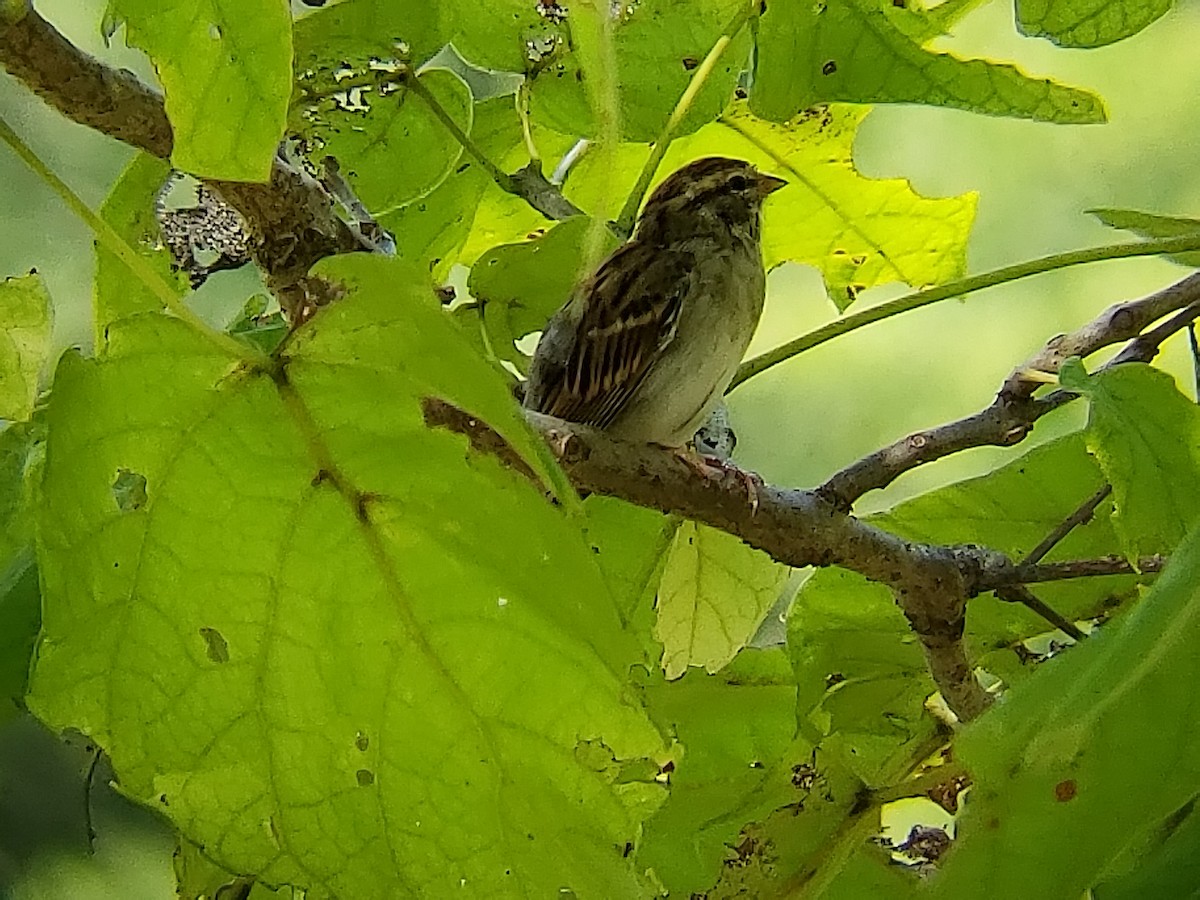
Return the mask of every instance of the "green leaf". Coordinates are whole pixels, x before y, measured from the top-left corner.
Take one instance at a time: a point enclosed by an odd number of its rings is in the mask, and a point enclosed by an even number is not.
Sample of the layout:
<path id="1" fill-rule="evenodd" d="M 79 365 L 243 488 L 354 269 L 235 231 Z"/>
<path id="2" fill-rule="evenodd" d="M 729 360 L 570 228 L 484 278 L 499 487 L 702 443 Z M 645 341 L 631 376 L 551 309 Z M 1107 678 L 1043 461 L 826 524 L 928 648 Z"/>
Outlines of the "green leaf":
<path id="1" fill-rule="evenodd" d="M 40 389 L 40 379 L 49 359 L 52 321 L 52 309 L 49 295 L 40 277 L 35 272 L 25 276 L 7 278 L 0 282 L 0 322 L 4 323 L 0 333 L 0 420 L 25 421 L 31 417 Z"/>
<path id="2" fill-rule="evenodd" d="M 788 180 L 790 184 L 773 196 L 765 208 L 763 239 L 765 261 L 769 268 L 788 260 L 815 265 L 825 276 L 829 297 L 842 310 L 866 287 L 899 280 L 918 288 L 959 279 L 965 272 L 967 243 L 978 197 L 973 193 L 937 200 L 920 196 L 905 179 L 868 179 L 857 172 L 852 160 L 853 142 L 866 110 L 840 106 L 817 109 L 781 126 L 752 117 L 740 103 L 716 123 L 673 145 L 660 171 L 665 176 L 692 158 L 713 154 L 738 156 Z"/>
<path id="3" fill-rule="evenodd" d="M 315 160 L 333 156 L 359 198 L 372 213 L 383 215 L 432 191 L 448 177 L 462 154 L 462 146 L 419 93 L 404 83 L 403 68 L 394 51 L 383 60 L 345 57 L 325 68 L 309 69 L 303 74 L 300 98 L 291 111 L 291 129 L 303 136 Z M 472 131 L 473 105 L 469 89 L 460 76 L 446 69 L 434 68 L 421 72 L 420 82 L 465 134 Z"/>
<path id="4" fill-rule="evenodd" d="M 648 608 L 656 593 L 663 563 L 679 521 L 653 510 L 635 506 L 624 501 L 593 494 L 583 503 L 588 517 L 587 538 L 596 556 L 596 560 L 627 623 L 643 604 Z"/>
<path id="5" fill-rule="evenodd" d="M 439 8 L 444 5 L 404 0 L 351 0 L 342 3 L 329 4 L 295 23 L 295 69 L 303 77 L 310 71 L 336 68 L 348 60 L 390 59 L 397 56 L 400 50 L 407 49 L 407 56 L 417 64 L 424 63 L 448 41 L 440 26 Z"/>
<path id="6" fill-rule="evenodd" d="M 795 755 L 795 685 L 782 650 L 745 650 L 719 675 L 709 675 L 693 670 L 674 683 L 657 678 L 644 690 L 652 717 L 680 743 L 670 777 L 670 798 L 648 824 L 638 851 L 638 861 L 651 867 L 672 895 L 684 896 L 707 889 L 716 879 L 721 862 L 743 826 L 781 806 L 802 800 L 805 794 L 790 783 L 790 765 L 781 778 L 780 762 Z"/>
<path id="7" fill-rule="evenodd" d="M 397 256 L 431 271 L 436 279 L 443 279 L 458 260 L 485 197 L 497 195 L 525 205 L 523 201 L 504 193 L 495 185 L 487 171 L 470 156 L 463 156 L 450 174 L 432 192 L 380 217 L 379 223 L 397 237 Z M 474 104 L 471 140 L 488 158 L 501 164 L 523 139 L 512 96 L 503 96 Z"/>
<path id="8" fill-rule="evenodd" d="M 958 824 L 956 847 L 928 888 L 931 897 L 970 897 L 985 882 L 992 897 L 1074 898 L 1095 884 L 1110 862 L 1195 797 L 1200 770 L 1200 746 L 1192 739 L 1198 726 L 1193 688 L 1200 675 L 1200 658 L 1194 651 L 1200 636 L 1200 533 L 1188 536 L 1146 598 L 1131 612 L 1046 667 L 962 733 L 956 743 L 956 758 L 969 767 L 975 784 Z"/>
<path id="9" fill-rule="evenodd" d="M 1017 0 L 1017 24 L 1022 33 L 1034 37 L 1044 37 L 1061 46 L 1083 48 L 1104 46 L 1136 34 L 1161 17 L 1173 7 L 1173 0 Z"/>
<path id="10" fill-rule="evenodd" d="M 1145 364 L 1125 364 L 1089 376 L 1076 359 L 1065 363 L 1059 376 L 1063 386 L 1087 395 L 1090 405 L 1087 434 L 1088 448 L 1096 457 L 1113 489 L 1116 509 L 1114 523 L 1127 555 L 1132 559 L 1148 554 L 1170 552 L 1193 526 L 1200 511 L 1195 499 L 1200 496 L 1200 407 L 1181 394 L 1170 375 Z"/>
<path id="11" fill-rule="evenodd" d="M 619 82 L 619 120 L 622 136 L 629 141 L 655 141 L 689 83 L 694 69 L 704 58 L 746 0 L 643 0 L 635 4 L 625 4 L 613 28 L 613 46 Z M 531 88 L 532 109 L 536 117 L 563 133 L 594 136 L 596 127 L 584 88 L 588 72 L 581 72 L 579 60 L 563 48 L 536 69 Z M 743 29 L 728 47 L 697 96 L 688 114 L 682 120 L 676 134 L 686 134 L 715 119 L 730 101 L 751 47 L 748 29 Z"/>
<path id="12" fill-rule="evenodd" d="M 126 22 L 129 43 L 146 51 L 153 62 L 165 93 L 166 108 L 174 136 L 172 163 L 175 168 L 207 178 L 265 182 L 284 131 L 288 101 L 292 87 L 291 17 L 288 4 L 282 0 L 188 0 L 110 0 L 109 14 Z"/>
<path id="13" fill-rule="evenodd" d="M 913 750 L 927 743 L 937 727 L 925 710 L 925 701 L 935 690 L 926 667 L 923 651 L 888 589 L 847 570 L 832 568 L 818 571 L 803 585 L 788 617 L 788 648 L 798 687 L 797 708 L 802 733 L 869 786 L 889 784 L 910 765 Z"/>
<path id="14" fill-rule="evenodd" d="M 1108 208 L 1097 208 L 1086 211 L 1099 219 L 1104 224 L 1114 228 L 1131 231 L 1143 237 L 1152 239 L 1191 235 L 1196 235 L 1200 240 L 1200 220 L 1191 218 L 1163 216 L 1139 211 Z M 1171 254 L 1169 258 L 1181 265 L 1192 267 L 1200 267 L 1200 252 Z"/>
<path id="15" fill-rule="evenodd" d="M 481 314 L 494 354 L 524 370 L 529 359 L 514 347 L 514 341 L 544 327 L 548 318 L 568 300 L 575 285 L 590 273 L 579 271 L 580 262 L 588 258 L 586 244 L 592 232 L 592 221 L 585 217 L 574 217 L 525 242 L 494 247 L 474 263 L 468 282 L 469 291 L 483 309 L 463 308 L 460 314 L 474 317 Z M 600 234 L 603 243 L 600 249 L 604 256 L 616 247 L 618 242 L 605 228 Z"/>
<path id="16" fill-rule="evenodd" d="M 154 213 L 156 200 L 171 171 L 170 165 L 164 160 L 143 153 L 136 155 L 115 183 L 100 210 L 101 217 L 170 285 L 176 286 L 181 297 L 186 291 L 186 278 L 173 269 L 171 255 L 161 239 L 161 230 Z M 94 313 L 97 352 L 107 352 L 107 327 L 133 315 L 162 310 L 162 301 L 154 291 L 131 274 L 127 265 L 98 243 L 94 295 Z"/>
<path id="17" fill-rule="evenodd" d="M 770 3 L 759 24 L 758 59 L 750 105 L 753 113 L 775 121 L 786 121 L 805 109 L 826 101 L 913 103 L 950 107 L 981 113 L 1075 124 L 1101 122 L 1106 118 L 1102 101 L 1092 93 L 1025 75 L 1014 66 L 980 59 L 963 60 L 952 54 L 927 50 L 912 32 L 912 20 L 888 0 L 829 0 L 818 4 Z"/>
<path id="18" fill-rule="evenodd" d="M 421 403 L 439 396 L 486 420 L 541 471 L 539 446 L 499 376 L 469 348 L 430 295 L 425 278 L 393 260 L 361 255 L 326 261 L 319 273 L 348 283 L 348 297 L 321 311 L 294 336 L 275 374 L 247 370 L 172 318 L 149 314 L 112 327 L 113 352 L 101 362 L 65 356 L 52 398 L 38 546 L 45 580 L 45 626 L 29 703 L 53 728 L 79 727 L 110 753 L 124 792 L 160 810 L 220 866 L 274 884 L 301 884 L 314 896 L 449 895 L 472 886 L 495 896 L 552 896 L 565 886 L 591 898 L 635 895 L 637 875 L 622 851 L 660 799 L 662 788 L 585 764 L 580 745 L 601 748 L 621 765 L 656 765 L 663 741 L 625 685 L 626 667 L 640 658 L 579 530 L 535 486 L 450 432 L 425 426 Z M 145 477 L 147 502 L 122 511 L 110 489 L 120 468 Z"/>
<path id="19" fill-rule="evenodd" d="M 542 12 L 555 4 L 542 4 L 525 0 L 493 0 L 485 5 L 461 1 L 438 3 L 441 30 L 451 37 L 455 48 L 470 62 L 483 68 L 523 73 L 537 54 L 536 48 L 547 48 L 566 38 L 566 28 L 555 22 L 555 17 Z M 568 14 L 564 8 L 563 22 Z"/>
<path id="20" fill-rule="evenodd" d="M 752 638 L 786 582 L 790 569 L 731 535 L 687 520 L 677 529 L 659 587 L 657 621 L 653 635 L 663 644 L 663 669 L 668 679 L 677 678 L 694 665 L 715 673 L 728 663 Z"/>

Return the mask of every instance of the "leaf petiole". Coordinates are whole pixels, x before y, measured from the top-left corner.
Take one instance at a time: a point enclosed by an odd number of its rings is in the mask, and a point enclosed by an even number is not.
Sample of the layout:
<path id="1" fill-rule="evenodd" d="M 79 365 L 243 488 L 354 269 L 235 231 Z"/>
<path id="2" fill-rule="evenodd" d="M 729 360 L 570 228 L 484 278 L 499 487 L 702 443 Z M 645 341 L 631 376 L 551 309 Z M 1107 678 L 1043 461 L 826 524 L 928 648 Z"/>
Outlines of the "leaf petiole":
<path id="1" fill-rule="evenodd" d="M 688 84 L 654 144 L 646 162 L 616 221 L 616 229 L 619 234 L 626 237 L 632 233 L 638 210 L 651 181 L 680 123 L 690 110 L 697 96 L 728 47 L 750 20 L 757 16 L 760 5 L 759 0 L 749 0 L 729 22 L 703 60 L 695 69 Z"/>
<path id="2" fill-rule="evenodd" d="M 844 317 L 820 327 L 743 363 L 734 376 L 727 393 L 776 365 L 838 337 L 879 321 L 944 300 L 960 297 L 990 287 L 1027 277 L 1077 265 L 1108 260 L 1146 256 L 1176 254 L 1200 249 L 1200 233 L 1160 239 L 1107 245 L 1064 252 L 1023 262 L 912 293 Z"/>

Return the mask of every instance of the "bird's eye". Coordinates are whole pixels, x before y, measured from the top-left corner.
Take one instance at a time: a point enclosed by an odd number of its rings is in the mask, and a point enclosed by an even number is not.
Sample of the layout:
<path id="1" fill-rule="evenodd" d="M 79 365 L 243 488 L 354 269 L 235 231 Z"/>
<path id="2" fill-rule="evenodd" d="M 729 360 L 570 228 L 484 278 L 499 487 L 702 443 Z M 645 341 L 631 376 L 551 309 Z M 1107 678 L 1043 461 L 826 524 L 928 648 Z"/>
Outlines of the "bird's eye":
<path id="1" fill-rule="evenodd" d="M 746 189 L 748 184 L 746 177 L 740 174 L 732 176 L 729 180 L 729 185 L 732 190 L 737 191 L 742 191 Z"/>

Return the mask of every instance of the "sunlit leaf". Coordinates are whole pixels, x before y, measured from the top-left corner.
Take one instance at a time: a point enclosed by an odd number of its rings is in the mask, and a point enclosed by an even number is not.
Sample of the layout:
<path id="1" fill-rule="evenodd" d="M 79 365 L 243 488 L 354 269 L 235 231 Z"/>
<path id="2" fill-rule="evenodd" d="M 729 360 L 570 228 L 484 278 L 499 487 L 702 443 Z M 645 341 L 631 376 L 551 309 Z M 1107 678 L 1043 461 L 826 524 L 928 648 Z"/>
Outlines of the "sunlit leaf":
<path id="1" fill-rule="evenodd" d="M 522 200 L 501 192 L 485 169 L 473 157 L 461 157 L 450 174 L 433 191 L 381 216 L 378 222 L 396 237 L 398 256 L 431 271 L 436 279 L 443 279 L 455 262 L 474 225 L 483 198 L 499 195 L 525 205 Z M 471 140 L 490 159 L 501 161 L 521 142 L 520 125 L 511 95 L 474 104 Z"/>
<path id="2" fill-rule="evenodd" d="M 450 175 L 462 154 L 462 145 L 441 120 L 419 90 L 404 79 L 417 77 L 403 72 L 403 62 L 390 57 L 381 63 L 370 59 L 341 60 L 334 69 L 318 69 L 307 75 L 302 94 L 292 111 L 291 128 L 303 137 L 312 157 L 318 161 L 332 156 L 359 198 L 373 214 L 383 215 L 433 190 Z M 421 85 L 465 134 L 472 130 L 473 105 L 467 84 L 456 74 L 441 67 L 424 71 L 419 77 Z"/>
<path id="3" fill-rule="evenodd" d="M 613 28 L 613 42 L 620 89 L 619 123 L 624 139 L 645 142 L 657 138 L 691 79 L 693 73 L 746 0 L 643 0 L 625 5 Z M 533 112 L 547 124 L 565 133 L 594 136 L 595 127 L 584 84 L 587 77 L 575 55 L 561 50 L 545 62 L 532 81 Z M 732 99 L 739 73 L 745 68 L 750 45 L 748 33 L 744 28 L 726 50 L 697 96 L 688 115 L 682 120 L 678 133 L 687 133 L 714 119 Z"/>
<path id="4" fill-rule="evenodd" d="M 659 587 L 655 637 L 663 643 L 663 667 L 667 678 L 677 678 L 693 665 L 714 673 L 732 659 L 751 639 L 787 581 L 789 569 L 727 533 L 688 521 L 676 531 Z"/>
<path id="5" fill-rule="evenodd" d="M 175 0 L 110 0 L 110 14 L 126 23 L 130 43 L 145 50 L 154 63 L 165 92 L 166 109 L 171 122 L 174 139 L 172 162 L 176 168 L 207 178 L 265 181 L 278 144 L 283 135 L 291 83 L 292 42 L 290 10 L 285 0 L 203 0 L 199 3 Z"/>
<path id="6" fill-rule="evenodd" d="M 920 196 L 905 179 L 869 179 L 856 172 L 852 157 L 853 141 L 866 110 L 838 105 L 811 111 L 782 126 L 755 118 L 740 104 L 715 123 L 673 146 L 660 171 L 664 176 L 691 158 L 714 154 L 740 157 L 788 180 L 789 185 L 769 198 L 764 211 L 763 253 L 768 267 L 787 261 L 807 263 L 822 270 L 831 299 L 842 310 L 864 288 L 897 280 L 918 287 L 944 283 L 964 275 L 967 241 L 976 209 L 976 194 L 937 199 Z"/>
<path id="7" fill-rule="evenodd" d="M 486 419 L 542 472 L 537 437 L 528 431 L 501 378 L 465 345 L 416 272 L 391 261 L 359 255 L 326 263 L 321 272 L 351 285 L 351 296 L 323 310 L 289 342 L 281 373 L 249 372 L 176 319 L 147 314 L 112 327 L 110 356 L 97 363 L 68 353 L 60 367 L 51 408 L 39 537 L 47 613 L 29 703 L 53 728 L 78 727 L 107 750 L 126 794 L 156 806 L 223 868 L 309 888 L 311 896 L 444 895 L 475 885 L 497 896 L 551 896 L 567 885 L 580 896 L 628 896 L 636 892 L 636 873 L 621 851 L 661 798 L 659 785 L 616 777 L 627 764 L 657 765 L 662 740 L 625 689 L 624 667 L 642 656 L 635 640 L 621 632 L 616 607 L 578 530 L 530 483 L 492 458 L 474 455 L 460 436 L 424 425 L 422 398 L 440 396 Z M 145 478 L 146 503 L 121 508 L 111 488 L 120 469 Z M 594 767 L 582 745 L 608 753 L 616 768 Z"/>

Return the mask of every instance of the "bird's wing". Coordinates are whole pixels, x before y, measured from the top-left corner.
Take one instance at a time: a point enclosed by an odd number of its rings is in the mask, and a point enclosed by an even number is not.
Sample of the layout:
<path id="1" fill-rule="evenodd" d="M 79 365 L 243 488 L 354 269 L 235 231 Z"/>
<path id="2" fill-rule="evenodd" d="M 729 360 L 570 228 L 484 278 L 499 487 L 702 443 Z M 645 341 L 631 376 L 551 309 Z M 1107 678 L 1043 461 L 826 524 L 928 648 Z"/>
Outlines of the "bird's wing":
<path id="1" fill-rule="evenodd" d="M 603 428 L 612 423 L 648 372 L 654 361 L 674 337 L 682 299 L 693 281 L 694 255 L 686 250 L 670 251 L 633 241 L 614 252 L 582 287 L 584 305 L 562 367 L 544 385 L 538 408 L 550 415 Z"/>

